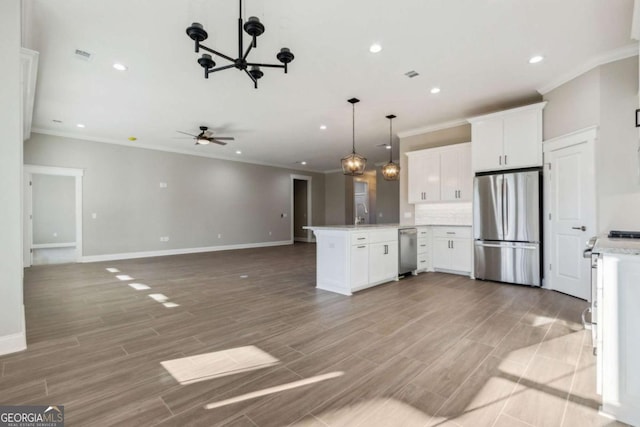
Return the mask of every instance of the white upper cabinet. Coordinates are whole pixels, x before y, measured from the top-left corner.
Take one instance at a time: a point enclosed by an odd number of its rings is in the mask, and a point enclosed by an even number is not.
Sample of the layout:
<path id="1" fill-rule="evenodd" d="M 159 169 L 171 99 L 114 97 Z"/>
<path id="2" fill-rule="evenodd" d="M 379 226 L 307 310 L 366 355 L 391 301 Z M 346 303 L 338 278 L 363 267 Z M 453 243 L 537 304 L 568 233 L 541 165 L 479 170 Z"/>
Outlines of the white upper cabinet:
<path id="1" fill-rule="evenodd" d="M 408 189 L 409 199 L 409 203 L 417 203 L 433 201 L 440 201 L 440 158 L 439 153 L 435 153 L 430 150 L 420 150 L 422 151 L 411 152 L 407 154 L 409 157 L 408 163 L 409 191 Z"/>
<path id="2" fill-rule="evenodd" d="M 468 119 L 472 126 L 472 171 L 477 172 L 542 166 L 542 111 L 547 102 L 543 102 L 523 107 Z"/>
<path id="3" fill-rule="evenodd" d="M 408 196 L 409 203 L 416 203 L 450 201 L 470 201 L 472 197 L 472 192 L 473 175 L 471 167 L 471 143 L 466 143 L 455 145 L 422 150 L 407 153 L 408 159 Z"/>

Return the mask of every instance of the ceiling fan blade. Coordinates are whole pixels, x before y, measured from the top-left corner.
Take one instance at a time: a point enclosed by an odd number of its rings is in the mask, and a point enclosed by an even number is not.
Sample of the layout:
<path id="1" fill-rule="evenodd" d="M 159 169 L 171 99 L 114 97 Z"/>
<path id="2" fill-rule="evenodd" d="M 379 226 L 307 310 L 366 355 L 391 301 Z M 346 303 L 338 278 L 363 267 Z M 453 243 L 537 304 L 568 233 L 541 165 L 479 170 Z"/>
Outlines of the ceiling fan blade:
<path id="1" fill-rule="evenodd" d="M 210 143 L 211 142 L 221 145 L 227 145 L 227 143 L 219 140 L 215 138 L 211 138 L 213 139 L 210 139 Z"/>
<path id="2" fill-rule="evenodd" d="M 233 137 L 222 137 L 214 136 L 216 137 L 212 137 L 218 140 L 226 140 L 233 141 L 236 139 Z"/>
<path id="3" fill-rule="evenodd" d="M 197 135 L 195 135 L 188 133 L 180 131 L 175 131 L 182 134 L 191 136 L 192 137 L 197 137 Z"/>

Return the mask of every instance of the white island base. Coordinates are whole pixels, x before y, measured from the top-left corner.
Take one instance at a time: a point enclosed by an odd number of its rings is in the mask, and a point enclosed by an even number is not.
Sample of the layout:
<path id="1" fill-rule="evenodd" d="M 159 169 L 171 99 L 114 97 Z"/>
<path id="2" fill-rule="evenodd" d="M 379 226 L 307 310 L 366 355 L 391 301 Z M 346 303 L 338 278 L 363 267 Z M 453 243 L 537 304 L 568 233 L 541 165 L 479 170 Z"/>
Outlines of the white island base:
<path id="1" fill-rule="evenodd" d="M 346 226 L 304 227 L 313 230 L 316 237 L 317 247 L 317 288 L 345 295 L 350 295 L 354 292 L 391 281 L 398 280 L 398 226 L 379 225 L 377 226 Z"/>

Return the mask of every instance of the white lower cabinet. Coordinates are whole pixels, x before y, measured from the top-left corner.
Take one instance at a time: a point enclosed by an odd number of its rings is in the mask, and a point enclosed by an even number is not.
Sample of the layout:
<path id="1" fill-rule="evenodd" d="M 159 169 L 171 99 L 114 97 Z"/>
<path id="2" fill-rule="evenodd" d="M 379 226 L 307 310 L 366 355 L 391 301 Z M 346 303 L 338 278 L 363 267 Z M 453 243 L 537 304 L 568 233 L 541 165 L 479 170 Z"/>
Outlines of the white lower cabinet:
<path id="1" fill-rule="evenodd" d="M 352 288 L 361 288 L 367 286 L 369 279 L 369 246 L 366 244 L 361 244 L 359 245 L 352 245 L 351 250 L 351 265 L 350 280 Z"/>
<path id="2" fill-rule="evenodd" d="M 602 396 L 602 411 L 625 423 L 640 427 L 640 343 L 638 333 L 640 326 L 640 311 L 637 306 L 640 299 L 640 255 L 604 254 L 599 257 L 598 265 L 597 350 L 598 391 Z"/>
<path id="3" fill-rule="evenodd" d="M 398 250 L 397 239 L 395 242 L 391 241 L 380 243 L 373 243 L 369 245 L 369 283 L 378 283 L 394 279 L 397 275 L 398 269 Z"/>
<path id="4" fill-rule="evenodd" d="M 472 246 L 471 231 L 470 227 L 434 227 L 433 236 L 433 269 L 438 270 L 453 271 L 466 274 L 470 274 L 471 270 L 471 262 Z"/>
<path id="5" fill-rule="evenodd" d="M 430 256 L 431 252 L 430 243 L 430 231 L 428 227 L 417 227 L 417 266 L 416 271 L 429 271 L 432 269 Z"/>

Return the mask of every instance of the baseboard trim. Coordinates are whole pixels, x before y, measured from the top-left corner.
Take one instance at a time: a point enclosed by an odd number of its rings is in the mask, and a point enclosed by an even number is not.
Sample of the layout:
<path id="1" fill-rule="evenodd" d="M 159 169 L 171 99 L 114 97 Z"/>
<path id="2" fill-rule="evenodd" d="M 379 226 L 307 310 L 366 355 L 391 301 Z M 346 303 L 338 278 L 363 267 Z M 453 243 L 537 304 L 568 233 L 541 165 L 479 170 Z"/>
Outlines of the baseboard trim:
<path id="1" fill-rule="evenodd" d="M 315 243 L 315 238 L 296 237 L 295 237 L 294 240 L 294 241 L 298 242 Z"/>
<path id="2" fill-rule="evenodd" d="M 246 249 L 268 247 L 290 245 L 294 243 L 291 239 L 287 241 L 282 241 L 266 242 L 242 244 L 214 246 L 208 247 L 192 248 L 139 252 L 123 253 L 88 256 L 83 256 L 81 262 L 85 263 L 109 261 L 142 258 L 178 255 L 231 250 Z"/>
<path id="3" fill-rule="evenodd" d="M 0 356 L 21 351 L 25 350 L 27 348 L 26 341 L 26 336 L 24 331 L 19 333 L 8 335 L 0 336 Z"/>

